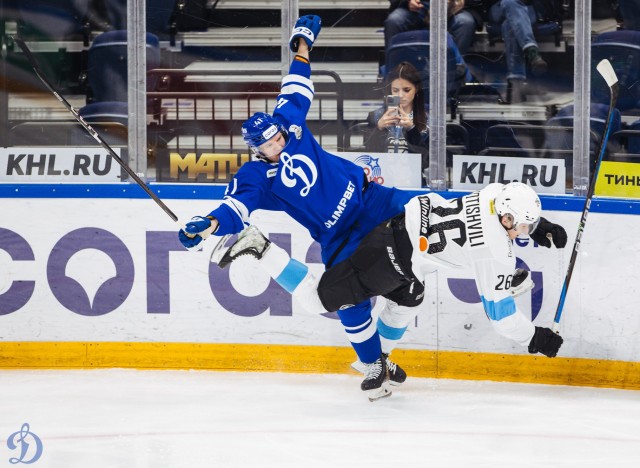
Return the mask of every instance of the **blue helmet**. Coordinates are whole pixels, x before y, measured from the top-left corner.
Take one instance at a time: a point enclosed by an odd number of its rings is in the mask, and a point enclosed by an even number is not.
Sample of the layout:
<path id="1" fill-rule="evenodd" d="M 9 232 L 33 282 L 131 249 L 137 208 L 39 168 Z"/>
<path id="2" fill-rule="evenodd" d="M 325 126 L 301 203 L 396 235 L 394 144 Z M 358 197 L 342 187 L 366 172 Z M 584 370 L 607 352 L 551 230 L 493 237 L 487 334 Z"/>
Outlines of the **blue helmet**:
<path id="1" fill-rule="evenodd" d="M 283 125 L 272 116 L 266 113 L 261 112 L 257 112 L 242 124 L 242 135 L 245 142 L 252 150 L 258 154 L 260 154 L 258 147 L 280 132 L 282 132 L 286 139 L 287 133 Z"/>

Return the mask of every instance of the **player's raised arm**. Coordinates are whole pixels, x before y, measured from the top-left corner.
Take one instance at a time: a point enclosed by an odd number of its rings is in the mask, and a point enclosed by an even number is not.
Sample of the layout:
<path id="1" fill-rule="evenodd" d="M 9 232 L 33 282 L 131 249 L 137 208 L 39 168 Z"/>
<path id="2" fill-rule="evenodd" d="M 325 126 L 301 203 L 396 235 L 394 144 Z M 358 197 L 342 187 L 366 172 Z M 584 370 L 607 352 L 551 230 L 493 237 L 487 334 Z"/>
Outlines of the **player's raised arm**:
<path id="1" fill-rule="evenodd" d="M 296 52 L 298 56 L 302 57 L 309 61 L 309 53 L 321 30 L 321 20 L 319 16 L 313 15 L 307 15 L 298 18 L 292 31 L 289 43 L 291 51 Z"/>

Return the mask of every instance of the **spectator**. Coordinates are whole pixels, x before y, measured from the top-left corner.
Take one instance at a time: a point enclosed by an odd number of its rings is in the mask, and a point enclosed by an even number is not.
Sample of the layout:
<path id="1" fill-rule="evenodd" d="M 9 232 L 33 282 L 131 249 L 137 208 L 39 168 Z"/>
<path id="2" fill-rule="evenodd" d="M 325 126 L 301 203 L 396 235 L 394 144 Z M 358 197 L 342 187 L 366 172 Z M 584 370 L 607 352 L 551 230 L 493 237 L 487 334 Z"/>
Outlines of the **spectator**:
<path id="1" fill-rule="evenodd" d="M 448 31 L 452 36 L 461 54 L 467 53 L 473 42 L 476 30 L 480 30 L 483 25 L 481 10 L 483 0 L 448 0 Z M 384 23 L 385 49 L 389 46 L 391 38 L 398 33 L 412 30 L 427 29 L 429 21 L 429 0 L 390 0 L 390 12 Z"/>
<path id="2" fill-rule="evenodd" d="M 640 0 L 618 0 L 618 4 L 623 25 L 624 29 L 636 30 L 640 30 Z"/>
<path id="3" fill-rule="evenodd" d="M 508 88 L 510 96 L 507 100 L 514 102 L 522 99 L 521 93 L 526 77 L 526 62 L 528 62 L 534 75 L 543 75 L 547 70 L 547 62 L 539 55 L 539 48 L 533 33 L 532 26 L 537 20 L 534 8 L 527 7 L 533 0 L 485 0 L 488 8 L 488 19 L 492 22 L 502 24 L 502 36 L 504 41 L 507 66 L 507 80 L 509 84 Z"/>
<path id="4" fill-rule="evenodd" d="M 423 153 L 428 150 L 428 137 L 427 116 L 421 75 L 411 63 L 402 62 L 388 74 L 385 94 L 389 96 L 396 96 L 400 99 L 398 107 L 386 105 L 368 114 L 367 121 L 373 129 L 372 135 L 367 142 L 367 149 L 374 152 L 413 153 Z"/>

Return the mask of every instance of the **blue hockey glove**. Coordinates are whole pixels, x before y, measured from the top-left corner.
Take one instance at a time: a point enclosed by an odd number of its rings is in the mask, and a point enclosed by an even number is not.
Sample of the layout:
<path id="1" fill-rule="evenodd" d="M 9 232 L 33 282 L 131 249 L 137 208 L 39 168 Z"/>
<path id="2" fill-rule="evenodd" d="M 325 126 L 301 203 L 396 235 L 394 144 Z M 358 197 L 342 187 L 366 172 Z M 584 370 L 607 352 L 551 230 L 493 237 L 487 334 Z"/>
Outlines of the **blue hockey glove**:
<path id="1" fill-rule="evenodd" d="M 210 235 L 212 231 L 211 226 L 212 226 L 211 219 L 205 217 L 197 216 L 187 223 L 184 230 L 181 229 L 178 236 L 181 243 L 189 250 L 200 250 L 199 244 Z"/>
<path id="2" fill-rule="evenodd" d="M 313 45 L 319 34 L 321 29 L 321 17 L 314 15 L 307 15 L 299 18 L 296 22 L 289 42 L 290 48 L 293 52 L 297 52 L 298 48 L 298 41 L 301 37 L 305 41 L 311 51 Z"/>

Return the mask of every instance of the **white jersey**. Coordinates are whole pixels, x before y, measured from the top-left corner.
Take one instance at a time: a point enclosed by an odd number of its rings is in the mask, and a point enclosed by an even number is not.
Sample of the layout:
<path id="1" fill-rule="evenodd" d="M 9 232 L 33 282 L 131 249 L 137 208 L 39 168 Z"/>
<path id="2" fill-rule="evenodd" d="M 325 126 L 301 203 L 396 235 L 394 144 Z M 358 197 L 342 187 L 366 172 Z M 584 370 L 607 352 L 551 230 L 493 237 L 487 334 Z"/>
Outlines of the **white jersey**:
<path id="1" fill-rule="evenodd" d="M 455 268 L 473 267 L 476 283 L 485 311 L 497 332 L 523 345 L 528 345 L 535 331 L 534 325 L 519 312 L 510 291 L 511 282 L 517 264 L 512 242 L 499 220 L 494 208 L 494 199 L 504 185 L 497 183 L 462 197 L 448 200 L 435 193 L 431 193 L 414 197 L 405 206 L 405 218 L 406 228 L 413 247 L 412 262 L 414 273 L 419 279 L 442 266 Z"/>

